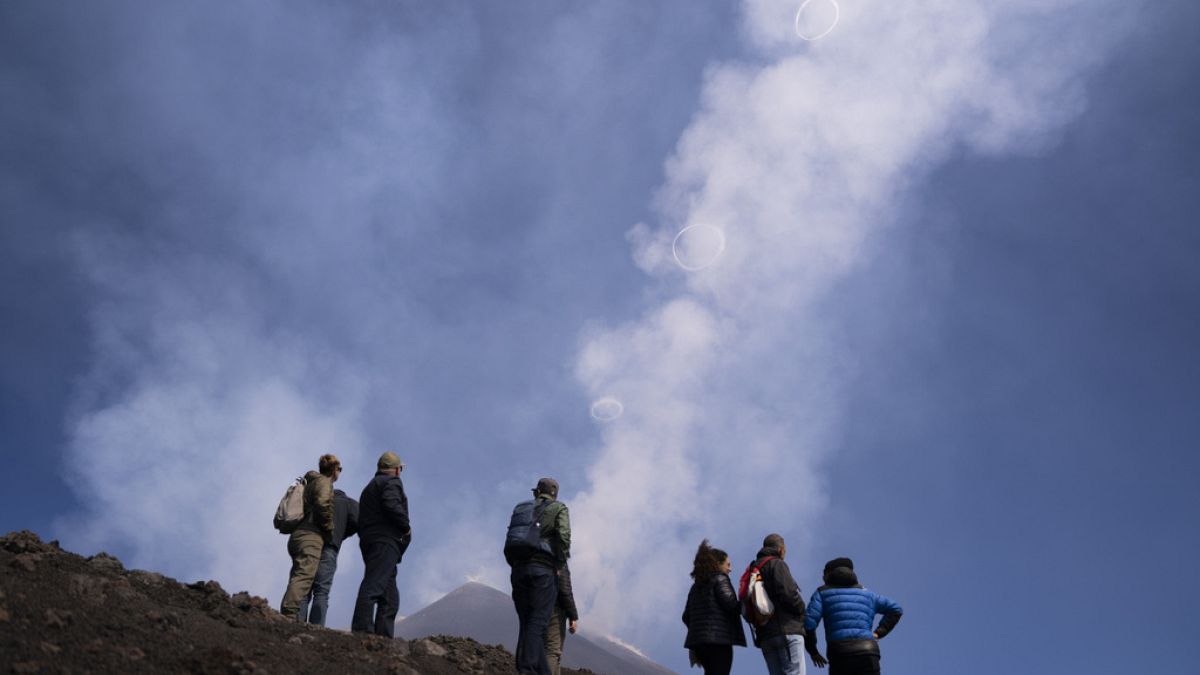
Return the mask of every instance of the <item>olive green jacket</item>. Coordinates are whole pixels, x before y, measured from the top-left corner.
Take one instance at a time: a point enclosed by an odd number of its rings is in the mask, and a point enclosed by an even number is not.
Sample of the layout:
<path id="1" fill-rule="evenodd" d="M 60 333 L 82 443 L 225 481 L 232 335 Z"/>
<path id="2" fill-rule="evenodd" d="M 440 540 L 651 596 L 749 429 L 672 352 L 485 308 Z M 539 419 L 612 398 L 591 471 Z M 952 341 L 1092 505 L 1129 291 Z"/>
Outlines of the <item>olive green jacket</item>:
<path id="1" fill-rule="evenodd" d="M 307 530 L 320 533 L 328 541 L 332 540 L 335 519 L 334 502 L 334 493 L 332 485 L 332 480 L 316 471 L 309 471 L 305 476 L 306 483 L 304 491 L 304 516 L 297 530 Z"/>
<path id="2" fill-rule="evenodd" d="M 558 563 L 565 562 L 570 556 L 571 537 L 569 511 L 566 504 L 556 501 L 552 501 L 544 508 L 541 529 L 541 536 L 550 541 L 556 552 Z M 538 499 L 551 499 L 545 495 L 538 495 Z"/>

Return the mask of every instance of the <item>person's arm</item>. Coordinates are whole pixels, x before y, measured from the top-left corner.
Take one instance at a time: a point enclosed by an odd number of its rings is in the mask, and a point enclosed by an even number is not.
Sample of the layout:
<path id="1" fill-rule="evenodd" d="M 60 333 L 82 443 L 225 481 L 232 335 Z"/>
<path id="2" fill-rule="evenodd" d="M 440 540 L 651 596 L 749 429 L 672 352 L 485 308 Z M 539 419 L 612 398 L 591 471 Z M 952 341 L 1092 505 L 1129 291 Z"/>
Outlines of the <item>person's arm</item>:
<path id="1" fill-rule="evenodd" d="M 570 572 L 569 568 L 564 564 L 557 572 L 557 585 L 558 597 L 557 601 L 563 610 L 565 615 L 570 622 L 577 622 L 579 617 L 576 604 L 574 599 Z"/>
<path id="2" fill-rule="evenodd" d="M 732 583 L 728 576 L 720 573 L 714 587 L 714 592 L 716 601 L 719 608 L 726 613 L 737 613 L 739 605 L 736 593 L 732 587 Z"/>
<path id="3" fill-rule="evenodd" d="M 683 612 L 682 619 L 683 623 L 690 628 L 690 611 L 691 599 L 694 589 L 694 584 L 691 590 L 690 588 L 685 604 L 685 608 Z"/>
<path id="4" fill-rule="evenodd" d="M 398 527 L 402 534 L 408 534 L 411 530 L 406 497 L 404 491 L 402 482 L 398 477 L 385 482 L 381 494 L 381 500 L 384 511 L 392 522 Z"/>
<path id="5" fill-rule="evenodd" d="M 358 520 L 359 506 L 357 501 L 351 498 L 345 497 L 347 517 L 344 538 L 348 538 L 357 534 L 358 530 Z"/>
<path id="6" fill-rule="evenodd" d="M 316 521 L 327 540 L 331 540 L 334 534 L 335 518 L 334 495 L 331 481 L 326 478 L 321 478 L 315 480 L 314 491 L 314 502 L 316 509 Z"/>
<path id="7" fill-rule="evenodd" d="M 805 614 L 805 634 L 804 639 L 806 651 L 817 668 L 824 668 L 828 662 L 819 650 L 816 630 L 823 616 L 823 600 L 819 590 L 811 595 Z"/>
<path id="8" fill-rule="evenodd" d="M 571 534 L 569 511 L 567 505 L 562 504 L 555 516 L 555 528 L 557 533 L 560 552 L 564 561 L 570 558 Z"/>
<path id="9" fill-rule="evenodd" d="M 770 572 L 768 590 L 769 595 L 776 603 L 790 606 L 798 616 L 805 616 L 805 605 L 798 586 L 791 575 L 789 566 L 782 560 L 777 559 L 770 562 L 771 567 Z"/>
<path id="10" fill-rule="evenodd" d="M 823 612 L 823 601 L 819 591 L 815 591 L 811 596 L 806 609 L 805 618 L 805 629 L 806 633 L 814 633 L 821 621 Z"/>
<path id="11" fill-rule="evenodd" d="M 898 623 L 902 615 L 903 611 L 900 605 L 894 601 L 881 595 L 875 595 L 875 610 L 877 614 L 882 614 L 883 618 L 880 622 L 874 633 L 876 639 L 881 639 L 891 632 Z"/>
<path id="12" fill-rule="evenodd" d="M 823 608 L 823 602 L 819 591 L 815 591 L 810 597 L 805 614 L 805 650 L 812 656 L 815 664 L 819 653 L 816 631 L 822 618 Z"/>

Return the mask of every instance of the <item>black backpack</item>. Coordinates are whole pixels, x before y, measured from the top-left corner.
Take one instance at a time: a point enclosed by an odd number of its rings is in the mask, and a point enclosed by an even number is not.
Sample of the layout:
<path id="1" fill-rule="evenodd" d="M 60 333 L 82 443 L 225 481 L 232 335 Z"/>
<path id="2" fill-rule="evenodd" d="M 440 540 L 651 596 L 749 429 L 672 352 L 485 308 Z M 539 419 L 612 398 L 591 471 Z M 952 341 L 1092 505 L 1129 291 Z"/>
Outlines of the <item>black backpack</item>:
<path id="1" fill-rule="evenodd" d="M 547 506 L 553 500 L 545 499 L 536 499 L 519 503 L 514 508 L 508 528 L 504 549 L 505 557 L 510 566 L 530 560 L 535 554 L 541 552 L 553 558 L 553 549 L 549 541 L 541 537 L 542 518 Z"/>

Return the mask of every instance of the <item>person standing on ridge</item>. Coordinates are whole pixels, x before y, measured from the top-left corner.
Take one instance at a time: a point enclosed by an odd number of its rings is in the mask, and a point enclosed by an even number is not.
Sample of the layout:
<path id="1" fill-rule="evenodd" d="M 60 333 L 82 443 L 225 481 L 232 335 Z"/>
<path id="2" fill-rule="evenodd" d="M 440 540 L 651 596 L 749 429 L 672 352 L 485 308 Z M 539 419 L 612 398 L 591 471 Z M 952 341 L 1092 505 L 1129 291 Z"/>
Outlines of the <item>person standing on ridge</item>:
<path id="1" fill-rule="evenodd" d="M 358 527 L 359 542 L 364 562 L 364 576 L 358 592 L 351 627 L 353 632 L 368 632 L 390 638 L 394 637 L 394 625 L 399 606 L 399 596 L 396 581 L 397 568 L 412 539 L 407 497 L 400 476 L 405 465 L 394 452 L 385 452 L 378 458 L 376 475 L 364 488 L 360 496 Z"/>
<path id="2" fill-rule="evenodd" d="M 563 648 L 567 633 L 576 634 L 579 616 L 573 594 L 569 566 L 565 563 L 557 570 L 556 585 L 557 594 L 553 612 L 544 639 L 546 654 L 553 675 L 560 675 Z"/>
<path id="3" fill-rule="evenodd" d="M 806 669 L 803 653 L 805 605 L 799 588 L 790 572 L 790 568 L 784 560 L 787 550 L 785 542 L 781 535 L 773 533 L 764 538 L 763 545 L 750 567 L 759 569 L 767 594 L 774 606 L 774 613 L 768 621 L 753 632 L 755 645 L 760 647 L 770 675 L 805 675 Z"/>
<path id="4" fill-rule="evenodd" d="M 817 668 L 823 668 L 828 662 L 831 675 L 880 675 L 880 654 L 878 642 L 894 628 L 902 616 L 902 609 L 899 604 L 860 585 L 851 559 L 842 557 L 827 562 L 823 571 L 824 584 L 812 594 L 807 610 L 805 647 Z M 825 621 L 828 661 L 819 653 L 815 631 L 821 620 Z M 877 613 L 884 617 L 873 630 L 872 626 Z"/>
<path id="5" fill-rule="evenodd" d="M 706 675 L 730 675 L 733 658 L 733 646 L 746 646 L 745 634 L 741 623 L 738 598 L 728 575 L 731 570 L 731 563 L 726 551 L 713 548 L 704 539 L 697 550 L 691 574 L 693 581 L 682 618 L 688 630 L 684 646 L 690 651 L 693 662 L 698 663 Z"/>
<path id="6" fill-rule="evenodd" d="M 303 495 L 303 518 L 290 535 L 288 541 L 288 551 L 292 561 L 288 584 L 281 602 L 280 614 L 293 619 L 300 619 L 299 613 L 302 599 L 309 594 L 318 569 L 324 545 L 332 539 L 334 531 L 334 512 L 332 479 L 318 471 L 308 471 L 305 476 Z M 321 457 L 322 461 L 332 454 Z"/>
<path id="7" fill-rule="evenodd" d="M 334 527 L 331 539 L 324 544 L 315 576 L 308 594 L 302 599 L 299 609 L 299 617 L 301 621 L 324 626 L 328 608 L 329 596 L 337 567 L 337 560 L 342 542 L 357 533 L 358 502 L 347 496 L 342 490 L 334 488 L 333 492 L 334 514 Z M 342 473 L 340 461 L 335 455 L 327 454 L 321 457 L 319 461 L 320 474 L 329 478 L 331 482 L 336 482 Z"/>
<path id="8" fill-rule="evenodd" d="M 534 498 L 520 503 L 514 508 L 507 533 L 504 554 L 512 569 L 511 575 L 512 595 L 520 626 L 515 658 L 517 672 L 523 675 L 552 675 L 544 642 L 557 598 L 558 571 L 565 567 L 570 554 L 570 525 L 568 507 L 557 500 L 559 484 L 551 478 L 542 478 L 533 490 Z"/>

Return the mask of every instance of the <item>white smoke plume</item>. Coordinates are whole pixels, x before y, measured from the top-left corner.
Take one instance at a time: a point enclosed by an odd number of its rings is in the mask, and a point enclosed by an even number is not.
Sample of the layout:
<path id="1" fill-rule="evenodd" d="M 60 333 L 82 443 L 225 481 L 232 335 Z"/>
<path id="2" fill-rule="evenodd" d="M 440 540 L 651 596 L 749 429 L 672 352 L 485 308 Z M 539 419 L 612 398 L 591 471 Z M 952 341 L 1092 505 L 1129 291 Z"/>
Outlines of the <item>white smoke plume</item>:
<path id="1" fill-rule="evenodd" d="M 828 326 L 838 313 L 830 288 L 863 261 L 873 235 L 896 221 L 901 197 L 952 151 L 1029 152 L 1042 148 L 1084 107 L 1083 78 L 1121 32 L 1126 15 L 1077 2 L 843 1 L 836 28 L 820 41 L 803 42 L 793 31 L 798 1 L 750 0 L 745 5 L 745 33 L 762 60 L 714 65 L 707 76 L 702 107 L 667 164 L 667 179 L 657 202 L 661 226 L 638 225 L 629 232 L 635 261 L 651 278 L 659 301 L 634 322 L 587 335 L 577 363 L 577 377 L 593 397 L 613 397 L 624 404 L 624 415 L 603 426 L 604 443 L 589 471 L 590 487 L 572 503 L 578 541 L 574 578 L 586 592 L 589 618 L 636 635 L 661 623 L 661 607 L 681 605 L 684 584 L 667 582 L 687 570 L 698 541 L 755 542 L 770 531 L 784 532 L 795 551 L 803 551 L 826 497 L 819 468 L 841 425 L 844 399 L 837 382 L 852 372 L 854 355 L 839 347 Z M 692 272 L 679 256 L 677 232 L 699 224 L 721 229 L 726 245 L 712 265 Z M 830 9 L 830 0 L 812 0 L 810 9 Z M 753 551 L 729 551 L 738 562 Z"/>
<path id="2" fill-rule="evenodd" d="M 130 190 L 151 215 L 140 232 L 97 216 L 76 228 L 78 258 L 95 294 L 95 374 L 83 384 L 67 457 L 69 480 L 86 509 L 59 528 L 68 546 L 111 549 L 129 562 L 189 579 L 203 577 L 278 599 L 289 566 L 282 539 L 266 523 L 287 481 L 333 450 L 348 468 L 344 490 L 356 495 L 380 451 L 398 449 L 407 461 L 416 537 L 401 578 L 404 612 L 471 578 L 505 584 L 499 549 L 506 512 L 545 470 L 532 462 L 552 455 L 575 480 L 562 480 L 576 529 L 575 576 L 586 621 L 644 644 L 678 605 L 691 554 L 702 536 L 721 543 L 781 530 L 800 551 L 825 500 L 819 465 L 843 423 L 840 379 L 854 364 L 827 328 L 831 286 L 860 263 L 873 234 L 897 220 L 894 205 L 946 154 L 961 149 L 989 153 L 1038 150 L 1083 107 L 1083 78 L 1124 25 L 1109 3 L 941 0 L 842 2 L 840 24 L 824 39 L 807 43 L 794 35 L 796 1 L 754 0 L 744 4 L 743 32 L 754 59 L 715 65 L 707 73 L 702 107 L 678 144 L 656 204 L 661 223 L 630 230 L 634 261 L 650 278 L 645 315 L 624 325 L 584 330 L 573 372 L 589 400 L 619 399 L 621 416 L 599 424 L 603 444 L 593 452 L 546 415 L 560 392 L 525 392 L 510 373 L 553 370 L 538 360 L 508 364 L 530 333 L 484 325 L 475 317 L 496 304 L 532 326 L 564 310 L 518 306 L 488 283 L 507 280 L 498 233 L 445 223 L 481 215 L 455 208 L 468 194 L 496 191 L 487 208 L 518 202 L 514 195 L 575 184 L 493 184 L 512 173 L 506 161 L 483 167 L 471 148 L 486 145 L 497 156 L 525 151 L 505 144 L 542 142 L 539 127 L 559 114 L 512 107 L 508 118 L 476 120 L 458 105 L 460 95 L 490 91 L 470 69 L 485 30 L 455 8 L 446 17 L 365 21 L 350 8 L 262 2 L 233 17 L 172 7 L 141 27 L 154 43 L 105 60 L 118 79 L 75 93 L 85 109 L 97 152 L 120 157 L 112 191 Z M 592 92 L 579 71 L 603 73 L 609 57 L 578 49 L 564 66 L 560 54 L 625 24 L 617 11 L 595 3 L 559 23 L 534 70 L 553 74 L 544 80 L 514 76 L 495 88 L 540 102 L 549 87 L 572 87 L 572 99 Z M 557 195 L 505 216 L 539 223 L 519 232 L 523 246 L 562 245 L 561 227 L 575 204 Z M 711 265 L 685 273 L 671 250 L 677 231 L 695 223 L 721 229 L 724 247 Z M 331 618 L 347 617 L 356 579 L 354 551 L 343 551 Z M 441 307 L 435 290 L 458 284 L 471 307 Z M 519 458 L 490 456 L 490 444 L 518 447 L 542 443 Z M 573 152 L 564 146 L 520 158 L 550 164 Z M 202 30 L 223 49 L 192 48 Z M 557 251 L 541 249 L 527 259 L 552 260 Z M 477 391 L 512 393 L 480 403 Z M 156 11 L 134 3 L 135 19 Z M 479 277 L 472 265 L 500 269 Z"/>

